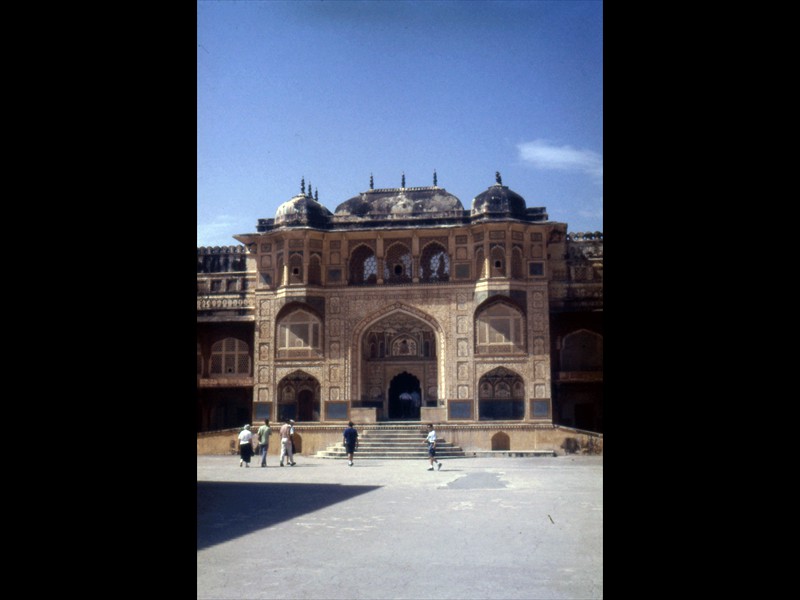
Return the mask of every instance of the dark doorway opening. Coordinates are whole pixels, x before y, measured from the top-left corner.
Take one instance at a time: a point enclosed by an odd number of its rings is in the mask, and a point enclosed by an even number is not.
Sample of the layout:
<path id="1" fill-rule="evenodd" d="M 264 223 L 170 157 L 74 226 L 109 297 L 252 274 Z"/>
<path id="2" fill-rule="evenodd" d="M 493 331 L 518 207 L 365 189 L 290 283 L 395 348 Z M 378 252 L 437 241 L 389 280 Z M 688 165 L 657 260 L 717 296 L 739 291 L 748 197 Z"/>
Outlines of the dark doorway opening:
<path id="1" fill-rule="evenodd" d="M 418 378 L 406 372 L 403 372 L 392 379 L 389 389 L 389 397 L 388 418 L 391 420 L 420 420 L 421 393 L 421 388 Z"/>
<path id="2" fill-rule="evenodd" d="M 309 390 L 303 390 L 297 394 L 298 408 L 298 415 L 297 419 L 301 421 L 310 421 L 314 420 L 314 396 L 313 391 Z"/>

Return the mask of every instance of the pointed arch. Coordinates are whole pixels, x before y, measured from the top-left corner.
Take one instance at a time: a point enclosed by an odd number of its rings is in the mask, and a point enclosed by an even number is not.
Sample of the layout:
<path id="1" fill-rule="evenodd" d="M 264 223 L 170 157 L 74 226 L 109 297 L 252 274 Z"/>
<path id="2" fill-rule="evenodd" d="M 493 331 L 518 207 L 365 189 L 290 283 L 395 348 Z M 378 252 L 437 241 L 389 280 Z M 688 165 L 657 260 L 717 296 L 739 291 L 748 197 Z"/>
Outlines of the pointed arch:
<path id="1" fill-rule="evenodd" d="M 586 329 L 580 329 L 568 334 L 563 338 L 560 356 L 561 371 L 603 371 L 603 336 Z"/>
<path id="2" fill-rule="evenodd" d="M 359 244 L 353 251 L 350 256 L 349 265 L 349 276 L 348 281 L 350 285 L 364 285 L 377 283 L 377 262 L 374 250 L 365 244 Z"/>
<path id="3" fill-rule="evenodd" d="M 506 258 L 505 251 L 500 245 L 494 245 L 490 251 L 490 269 L 491 277 L 506 277 Z"/>
<path id="4" fill-rule="evenodd" d="M 310 256 L 308 271 L 308 285 L 322 285 L 322 276 L 321 259 L 319 254 L 315 253 Z"/>
<path id="5" fill-rule="evenodd" d="M 524 381 L 518 373 L 503 367 L 498 367 L 483 375 L 479 381 L 479 420 L 522 420 L 524 416 Z"/>
<path id="6" fill-rule="evenodd" d="M 437 242 L 431 242 L 426 244 L 422 252 L 419 265 L 420 275 L 420 281 L 424 283 L 449 281 L 450 275 L 450 257 L 443 245 Z"/>
<path id="7" fill-rule="evenodd" d="M 388 247 L 385 253 L 383 278 L 386 283 L 394 284 L 397 283 L 410 283 L 412 280 L 412 262 L 411 251 L 405 243 L 399 242 L 395 242 Z"/>
<path id="8" fill-rule="evenodd" d="M 293 303 L 282 308 L 276 319 L 275 346 L 278 358 L 286 359 L 297 358 L 322 357 L 323 339 L 322 341 L 323 332 L 322 319 L 308 306 L 301 303 Z"/>
<path id="9" fill-rule="evenodd" d="M 479 306 L 475 313 L 475 336 L 474 345 L 476 355 L 518 354 L 526 351 L 525 333 L 526 329 L 526 319 L 524 313 L 515 305 L 505 298 L 497 298 Z"/>
<path id="10" fill-rule="evenodd" d="M 289 258 L 289 282 L 292 284 L 302 284 L 304 275 L 303 272 L 303 258 L 301 253 L 292 253 Z"/>
<path id="11" fill-rule="evenodd" d="M 518 246 L 514 246 L 512 249 L 511 272 L 511 279 L 524 279 L 523 258 L 523 250 Z"/>
<path id="12" fill-rule="evenodd" d="M 290 419 L 294 419 L 298 421 L 320 421 L 320 393 L 321 387 L 317 378 L 302 370 L 297 370 L 282 378 L 278 384 L 278 421 L 284 421 Z"/>

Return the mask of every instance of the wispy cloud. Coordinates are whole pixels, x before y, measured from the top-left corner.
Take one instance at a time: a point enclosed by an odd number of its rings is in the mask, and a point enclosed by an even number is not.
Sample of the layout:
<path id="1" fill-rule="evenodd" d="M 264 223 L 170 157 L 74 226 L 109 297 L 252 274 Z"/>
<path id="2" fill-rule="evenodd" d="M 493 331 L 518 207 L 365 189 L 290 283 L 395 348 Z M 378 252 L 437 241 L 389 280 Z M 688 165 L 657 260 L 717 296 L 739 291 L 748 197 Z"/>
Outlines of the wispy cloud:
<path id="1" fill-rule="evenodd" d="M 209 222 L 203 223 L 198 222 L 197 229 L 197 246 L 222 246 L 235 245 L 240 244 L 232 236 L 239 232 L 233 230 L 237 220 L 234 216 L 222 214 L 215 217 Z"/>
<path id="2" fill-rule="evenodd" d="M 597 179 L 598 183 L 602 183 L 603 167 L 603 160 L 601 155 L 589 150 L 577 150 L 569 146 L 556 146 L 544 140 L 535 140 L 518 144 L 519 158 L 523 161 L 539 169 L 581 171 L 590 175 Z"/>

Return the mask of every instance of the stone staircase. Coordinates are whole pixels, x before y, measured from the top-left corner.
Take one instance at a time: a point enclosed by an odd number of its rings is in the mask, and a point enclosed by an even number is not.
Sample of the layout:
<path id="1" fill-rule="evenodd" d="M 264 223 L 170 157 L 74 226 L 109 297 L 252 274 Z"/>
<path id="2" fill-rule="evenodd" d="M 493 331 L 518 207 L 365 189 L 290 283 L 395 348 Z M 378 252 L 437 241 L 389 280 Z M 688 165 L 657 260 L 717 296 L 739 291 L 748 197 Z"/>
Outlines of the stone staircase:
<path id="1" fill-rule="evenodd" d="M 428 433 L 418 423 L 405 425 L 380 425 L 374 428 L 368 426 L 359 428 L 359 444 L 355 454 L 355 460 L 368 459 L 425 459 L 427 455 L 427 445 L 423 443 Z M 446 440 L 438 435 L 436 457 L 444 459 L 466 457 L 463 449 Z M 315 454 L 316 458 L 347 459 L 342 441 Z"/>

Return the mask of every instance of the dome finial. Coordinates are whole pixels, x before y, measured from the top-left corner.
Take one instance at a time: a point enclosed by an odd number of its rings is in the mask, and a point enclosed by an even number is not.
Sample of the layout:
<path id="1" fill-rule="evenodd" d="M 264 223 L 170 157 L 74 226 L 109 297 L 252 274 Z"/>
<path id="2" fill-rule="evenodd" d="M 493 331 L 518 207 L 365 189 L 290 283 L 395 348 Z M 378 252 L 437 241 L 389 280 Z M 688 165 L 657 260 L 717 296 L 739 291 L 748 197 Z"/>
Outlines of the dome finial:
<path id="1" fill-rule="evenodd" d="M 304 175 L 301 179 L 301 194 L 304 195 L 305 195 L 305 182 Z"/>
<path id="2" fill-rule="evenodd" d="M 433 186 L 436 187 L 437 187 L 437 174 L 435 169 L 434 168 L 433 177 Z"/>
<path id="3" fill-rule="evenodd" d="M 308 191 L 307 196 L 312 196 L 312 186 L 310 181 L 309 179 L 308 186 Z"/>
<path id="4" fill-rule="evenodd" d="M 401 188 L 405 188 L 405 176 L 404 172 L 402 173 Z"/>
<path id="5" fill-rule="evenodd" d="M 317 203 L 318 201 L 318 188 L 316 188 L 314 194 L 314 198 Z"/>
<path id="6" fill-rule="evenodd" d="M 374 184 L 373 175 L 371 172 L 370 177 L 370 185 L 369 183 L 370 190 L 374 189 Z"/>
<path id="7" fill-rule="evenodd" d="M 496 176 L 495 174 L 496 182 L 498 185 L 502 185 L 502 179 L 499 171 L 496 171 Z"/>

